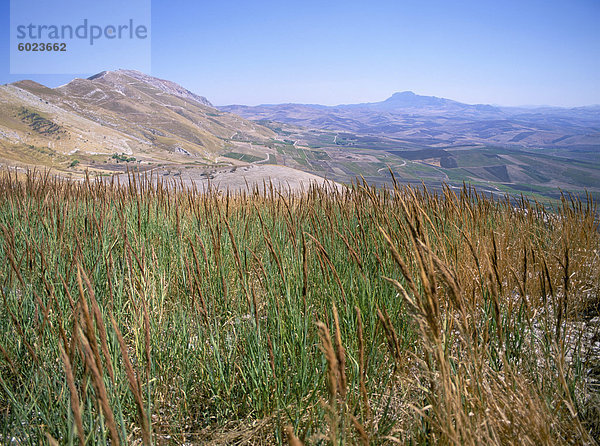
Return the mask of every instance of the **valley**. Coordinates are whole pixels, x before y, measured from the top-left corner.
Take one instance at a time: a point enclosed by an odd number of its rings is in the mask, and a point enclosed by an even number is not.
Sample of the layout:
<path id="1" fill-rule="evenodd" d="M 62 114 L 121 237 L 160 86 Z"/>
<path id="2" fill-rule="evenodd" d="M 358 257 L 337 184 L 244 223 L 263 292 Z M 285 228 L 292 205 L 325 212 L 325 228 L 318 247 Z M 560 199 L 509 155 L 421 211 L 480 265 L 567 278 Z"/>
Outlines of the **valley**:
<path id="1" fill-rule="evenodd" d="M 277 145 L 276 161 L 342 182 L 361 176 L 371 184 L 391 186 L 393 182 L 392 175 L 402 184 L 423 184 L 438 190 L 444 184 L 461 188 L 464 181 L 491 195 L 524 195 L 548 202 L 558 199 L 562 191 L 584 196 L 587 192 L 597 199 L 600 195 L 600 107 L 582 107 L 578 109 L 544 108 L 536 109 L 502 108 L 484 105 L 468 105 L 440 98 L 420 96 L 410 92 L 396 94 L 380 103 L 345 105 L 332 107 L 294 104 L 255 106 L 228 106 L 221 109 L 239 114 L 273 130 L 286 143 Z"/>

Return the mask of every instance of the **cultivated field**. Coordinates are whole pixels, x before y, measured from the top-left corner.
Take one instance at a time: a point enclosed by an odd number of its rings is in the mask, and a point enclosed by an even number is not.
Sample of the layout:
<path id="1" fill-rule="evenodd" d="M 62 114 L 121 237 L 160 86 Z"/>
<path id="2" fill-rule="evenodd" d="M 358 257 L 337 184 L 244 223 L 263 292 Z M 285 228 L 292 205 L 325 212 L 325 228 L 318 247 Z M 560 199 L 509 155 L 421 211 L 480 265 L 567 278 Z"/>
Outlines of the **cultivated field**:
<path id="1" fill-rule="evenodd" d="M 593 444 L 600 434 L 599 370 L 600 238 L 595 204 L 566 197 L 555 210 L 528 202 L 493 201 L 469 189 L 444 189 L 437 195 L 418 188 L 374 189 L 363 183 L 343 188 L 314 185 L 302 194 L 268 187 L 237 193 L 199 192 L 133 175 L 118 187 L 108 179 L 70 182 L 44 174 L 0 173 L 0 349 L 0 444 L 500 444 Z"/>

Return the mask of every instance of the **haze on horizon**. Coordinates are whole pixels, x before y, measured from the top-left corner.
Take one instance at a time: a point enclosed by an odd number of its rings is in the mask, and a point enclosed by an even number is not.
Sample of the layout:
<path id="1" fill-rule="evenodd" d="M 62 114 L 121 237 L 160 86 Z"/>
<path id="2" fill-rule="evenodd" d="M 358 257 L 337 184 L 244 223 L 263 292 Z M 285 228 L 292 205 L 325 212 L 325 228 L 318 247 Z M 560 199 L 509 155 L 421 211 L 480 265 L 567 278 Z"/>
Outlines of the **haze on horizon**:
<path id="1" fill-rule="evenodd" d="M 421 95 L 442 97 L 470 104 L 491 104 L 505 106 L 541 105 L 570 107 L 600 104 L 600 1 L 583 0 L 566 3 L 557 0 L 522 2 L 512 0 L 499 3 L 468 1 L 453 2 L 435 1 L 334 1 L 324 4 L 320 1 L 308 0 L 293 5 L 272 0 L 208 2 L 195 2 L 154 0 L 152 7 L 152 75 L 176 82 L 217 104 L 313 103 L 327 105 L 383 101 L 397 91 L 412 91 Z M 52 87 L 63 84 L 75 77 L 86 77 L 95 73 L 43 76 L 10 75 L 8 56 L 8 13 L 0 19 L 0 40 L 4 56 L 1 60 L 0 84 L 28 78 Z M 98 66 L 97 71 L 127 68 Z M 3 12 L 8 12 L 8 1 L 2 1 Z"/>

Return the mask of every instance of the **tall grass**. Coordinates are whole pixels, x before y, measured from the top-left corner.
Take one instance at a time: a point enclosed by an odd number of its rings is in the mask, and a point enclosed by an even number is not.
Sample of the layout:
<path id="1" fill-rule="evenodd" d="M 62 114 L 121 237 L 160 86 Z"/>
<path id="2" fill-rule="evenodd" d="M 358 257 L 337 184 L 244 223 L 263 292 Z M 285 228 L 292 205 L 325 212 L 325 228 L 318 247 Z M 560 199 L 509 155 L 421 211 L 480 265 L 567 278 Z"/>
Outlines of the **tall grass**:
<path id="1" fill-rule="evenodd" d="M 236 194 L 190 188 L 132 174 L 125 185 L 113 180 L 64 181 L 47 173 L 0 174 L 0 316 L 0 443 L 37 444 L 181 444 L 185 443 L 320 444 L 593 444 L 600 433 L 598 393 L 594 388 L 598 364 L 590 319 L 599 314 L 600 240 L 595 203 L 567 197 L 553 210 L 525 200 L 492 200 L 467 187 L 457 193 L 447 188 L 440 194 L 398 186 L 389 191 L 358 183 L 344 189 L 313 185 L 301 194 L 277 190 L 268 184 Z"/>

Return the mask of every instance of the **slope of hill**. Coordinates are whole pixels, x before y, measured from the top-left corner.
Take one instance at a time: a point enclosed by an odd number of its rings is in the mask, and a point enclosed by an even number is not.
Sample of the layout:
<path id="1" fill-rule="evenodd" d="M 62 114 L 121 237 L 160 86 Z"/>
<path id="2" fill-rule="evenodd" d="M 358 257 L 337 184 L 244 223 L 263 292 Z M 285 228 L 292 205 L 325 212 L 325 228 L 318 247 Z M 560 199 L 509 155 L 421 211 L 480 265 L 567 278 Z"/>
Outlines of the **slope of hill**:
<path id="1" fill-rule="evenodd" d="M 251 149 L 250 142 L 258 146 L 271 140 L 275 135 L 271 130 L 237 116 L 215 109 L 206 98 L 197 95 L 174 83 L 129 70 L 104 71 L 87 79 L 76 79 L 63 86 L 52 89 L 31 81 L 22 81 L 0 87 L 0 158 L 9 161 L 48 166 L 60 169 L 71 165 L 75 155 L 78 162 L 84 162 L 97 167 L 110 155 L 127 155 L 129 160 L 193 162 L 200 164 L 214 164 L 222 153 Z M 258 150 L 264 157 L 264 151 Z"/>

